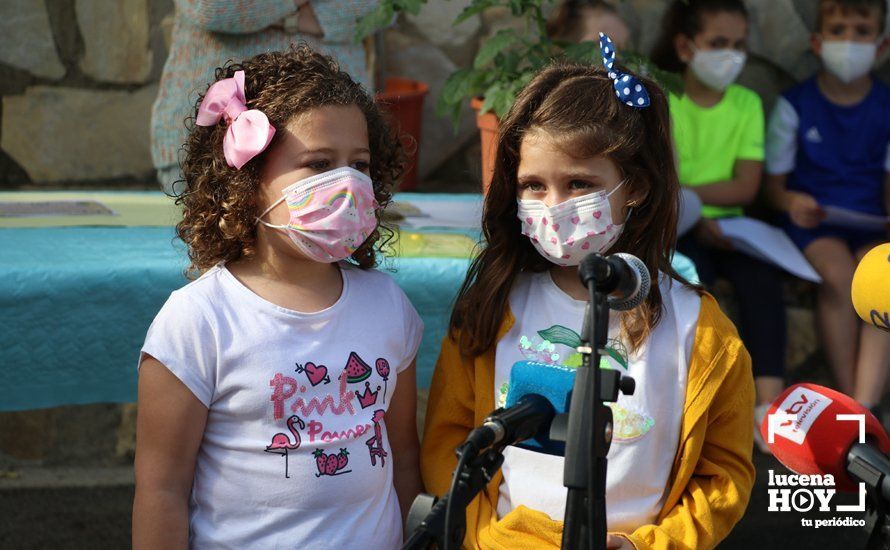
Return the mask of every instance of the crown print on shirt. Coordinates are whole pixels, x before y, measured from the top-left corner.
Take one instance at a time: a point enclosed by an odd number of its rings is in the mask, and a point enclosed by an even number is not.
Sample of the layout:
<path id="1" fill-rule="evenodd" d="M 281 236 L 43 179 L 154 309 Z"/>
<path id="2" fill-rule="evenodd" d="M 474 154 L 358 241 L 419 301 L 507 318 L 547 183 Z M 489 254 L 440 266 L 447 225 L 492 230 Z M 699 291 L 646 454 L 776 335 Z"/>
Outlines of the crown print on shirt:
<path id="1" fill-rule="evenodd" d="M 358 399 L 362 409 L 367 408 L 376 404 L 379 391 L 380 391 L 380 385 L 377 386 L 377 391 L 371 392 L 370 387 L 370 383 L 366 381 L 365 384 L 365 390 L 363 394 L 355 390 L 355 393 Z"/>

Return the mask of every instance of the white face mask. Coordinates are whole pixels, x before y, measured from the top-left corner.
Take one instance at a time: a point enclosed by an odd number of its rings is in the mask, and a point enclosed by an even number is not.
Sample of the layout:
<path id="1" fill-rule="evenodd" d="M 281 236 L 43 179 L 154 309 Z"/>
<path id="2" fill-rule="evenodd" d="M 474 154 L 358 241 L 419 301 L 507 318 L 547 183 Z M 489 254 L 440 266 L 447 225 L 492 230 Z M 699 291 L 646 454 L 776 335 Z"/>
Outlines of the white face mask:
<path id="1" fill-rule="evenodd" d="M 518 215 L 522 225 L 522 234 L 528 236 L 536 249 L 550 261 L 558 265 L 567 266 L 577 266 L 586 255 L 593 253 L 604 253 L 616 241 L 625 226 L 614 224 L 608 197 L 624 184 L 624 180 L 608 193 L 601 191 L 573 198 L 548 208 L 542 200 L 518 200 Z"/>
<path id="2" fill-rule="evenodd" d="M 876 43 L 866 43 L 847 41 L 824 41 L 821 48 L 821 58 L 826 69 L 842 81 L 848 83 L 868 73 L 873 65 L 876 55 L 877 47 Z"/>
<path id="3" fill-rule="evenodd" d="M 722 91 L 735 81 L 746 63 L 746 53 L 731 49 L 720 49 L 718 50 L 695 50 L 693 58 L 689 65 L 694 74 L 703 84 L 715 90 Z"/>

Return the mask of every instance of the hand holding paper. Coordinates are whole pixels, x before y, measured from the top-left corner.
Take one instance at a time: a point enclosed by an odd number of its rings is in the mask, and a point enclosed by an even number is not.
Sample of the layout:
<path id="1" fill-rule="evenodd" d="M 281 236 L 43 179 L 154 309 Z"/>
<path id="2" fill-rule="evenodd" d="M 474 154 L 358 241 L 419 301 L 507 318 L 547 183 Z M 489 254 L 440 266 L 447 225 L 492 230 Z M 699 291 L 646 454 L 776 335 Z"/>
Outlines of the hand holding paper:
<path id="1" fill-rule="evenodd" d="M 788 213 L 793 223 L 805 229 L 811 229 L 817 227 L 825 218 L 826 214 L 815 198 L 808 194 L 797 192 L 790 192 L 790 199 L 788 205 Z"/>

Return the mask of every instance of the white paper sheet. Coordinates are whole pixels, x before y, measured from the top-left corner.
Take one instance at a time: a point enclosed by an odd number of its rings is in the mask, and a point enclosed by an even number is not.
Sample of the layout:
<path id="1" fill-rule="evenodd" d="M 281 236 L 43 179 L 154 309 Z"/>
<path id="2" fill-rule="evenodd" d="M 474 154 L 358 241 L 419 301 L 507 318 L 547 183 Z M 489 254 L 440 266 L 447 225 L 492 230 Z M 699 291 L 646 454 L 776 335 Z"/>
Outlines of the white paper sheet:
<path id="1" fill-rule="evenodd" d="M 442 228 L 477 229 L 481 228 L 482 206 L 482 201 L 457 200 L 453 201 L 443 200 L 412 200 L 408 201 L 396 199 L 399 202 L 406 203 L 418 209 L 420 214 L 412 214 L 406 215 L 405 219 L 399 222 L 403 227 L 414 228 Z"/>
<path id="2" fill-rule="evenodd" d="M 0 201 L 0 217 L 44 217 L 67 216 L 116 216 L 117 214 L 101 202 L 94 200 L 48 200 L 46 201 Z"/>
<path id="3" fill-rule="evenodd" d="M 826 216 L 822 223 L 827 224 L 852 228 L 856 229 L 873 230 L 879 231 L 884 230 L 890 225 L 890 217 L 886 217 L 868 214 L 866 214 L 845 208 L 833 206 L 822 206 Z"/>
<path id="4" fill-rule="evenodd" d="M 800 278 L 813 282 L 820 283 L 822 279 L 807 261 L 802 253 L 782 230 L 758 220 L 744 217 L 717 219 L 720 229 L 739 251 L 776 266 Z"/>

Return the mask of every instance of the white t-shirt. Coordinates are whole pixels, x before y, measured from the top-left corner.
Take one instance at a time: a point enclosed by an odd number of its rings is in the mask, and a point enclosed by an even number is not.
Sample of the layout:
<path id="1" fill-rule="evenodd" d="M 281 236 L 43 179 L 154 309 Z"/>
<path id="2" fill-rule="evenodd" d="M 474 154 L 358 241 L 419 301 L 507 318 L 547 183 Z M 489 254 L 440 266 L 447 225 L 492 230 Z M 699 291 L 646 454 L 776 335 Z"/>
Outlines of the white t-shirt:
<path id="1" fill-rule="evenodd" d="M 172 294 L 150 327 L 142 351 L 156 358 L 186 385 L 209 410 L 203 441 L 199 450 L 189 508 L 191 548 L 287 548 L 390 549 L 399 547 L 402 540 L 401 518 L 393 481 L 391 451 L 383 418 L 396 388 L 397 374 L 409 366 L 419 346 L 424 325 L 407 298 L 390 276 L 340 264 L 344 290 L 335 305 L 317 313 L 301 313 L 273 305 L 248 289 L 223 266 L 214 267 L 197 280 Z"/>
<path id="2" fill-rule="evenodd" d="M 692 290 L 662 275 L 660 285 L 664 303 L 662 318 L 642 348 L 629 357 L 626 345 L 617 338 L 620 333 L 617 315 L 610 315 L 608 355 L 603 357 L 600 364 L 632 376 L 636 382 L 636 390 L 633 396 L 620 395 L 617 403 L 611 404 L 614 420 L 614 437 L 608 454 L 607 487 L 607 524 L 610 531 L 631 532 L 638 527 L 653 522 L 662 506 L 678 444 L 687 380 L 688 365 L 700 308 L 700 297 Z M 575 367 L 581 365 L 581 356 L 576 350 L 586 302 L 573 299 L 556 286 L 548 272 L 519 275 L 508 300 L 516 323 L 497 344 L 495 367 L 495 399 L 498 406 L 503 406 L 509 386 L 509 374 L 514 362 L 528 360 Z M 506 451 L 497 510 L 498 516 L 502 517 L 520 505 L 543 512 L 555 520 L 563 521 L 567 491 L 563 484 L 564 458 L 510 446 Z"/>

